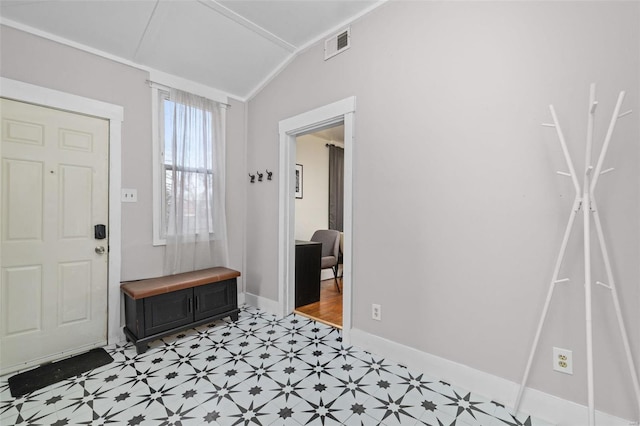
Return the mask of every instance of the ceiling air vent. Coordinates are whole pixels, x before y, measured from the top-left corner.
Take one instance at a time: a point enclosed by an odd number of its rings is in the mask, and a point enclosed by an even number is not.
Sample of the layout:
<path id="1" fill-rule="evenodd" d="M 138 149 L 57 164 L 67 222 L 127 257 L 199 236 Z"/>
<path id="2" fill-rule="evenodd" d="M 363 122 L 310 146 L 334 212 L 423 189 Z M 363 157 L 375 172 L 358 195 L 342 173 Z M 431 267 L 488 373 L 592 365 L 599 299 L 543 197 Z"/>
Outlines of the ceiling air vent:
<path id="1" fill-rule="evenodd" d="M 329 39 L 325 40 L 325 60 L 326 60 L 346 50 L 350 47 L 350 28 L 347 28 Z"/>

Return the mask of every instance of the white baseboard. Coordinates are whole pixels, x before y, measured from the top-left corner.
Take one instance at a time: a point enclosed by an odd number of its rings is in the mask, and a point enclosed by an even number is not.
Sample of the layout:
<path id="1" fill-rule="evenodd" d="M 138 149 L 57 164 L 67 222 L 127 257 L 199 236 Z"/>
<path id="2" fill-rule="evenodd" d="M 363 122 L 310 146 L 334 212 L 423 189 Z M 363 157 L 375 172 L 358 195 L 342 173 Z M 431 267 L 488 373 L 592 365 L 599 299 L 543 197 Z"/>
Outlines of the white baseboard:
<path id="1" fill-rule="evenodd" d="M 270 299 L 265 298 L 260 296 L 244 292 L 244 303 L 257 308 L 261 309 L 270 314 L 280 317 L 280 306 L 278 302 Z"/>
<path id="2" fill-rule="evenodd" d="M 519 384 L 491 374 L 382 338 L 358 329 L 351 329 L 351 344 L 358 347 L 410 368 L 420 371 L 437 378 L 488 398 L 509 407 L 514 405 L 516 396 L 519 389 Z M 520 411 L 530 414 L 535 417 L 559 426 L 584 426 L 588 421 L 588 407 L 530 388 L 526 388 L 521 404 Z M 637 423 L 597 411 L 596 416 L 596 425 L 621 426 L 637 425 Z"/>

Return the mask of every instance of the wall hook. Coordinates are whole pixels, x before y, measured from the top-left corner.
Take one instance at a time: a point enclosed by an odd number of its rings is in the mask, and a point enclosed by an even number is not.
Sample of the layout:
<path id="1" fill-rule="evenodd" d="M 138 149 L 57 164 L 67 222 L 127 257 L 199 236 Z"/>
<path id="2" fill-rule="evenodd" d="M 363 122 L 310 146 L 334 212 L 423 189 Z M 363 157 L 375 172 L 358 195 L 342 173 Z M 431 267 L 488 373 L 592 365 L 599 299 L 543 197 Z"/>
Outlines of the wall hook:
<path id="1" fill-rule="evenodd" d="M 255 177 L 257 176 L 250 174 L 249 175 L 250 179 L 250 183 L 255 183 Z"/>
<path id="2" fill-rule="evenodd" d="M 272 180 L 272 178 L 273 172 L 268 171 L 268 169 L 266 170 L 267 176 L 267 180 Z"/>
<path id="3" fill-rule="evenodd" d="M 263 181 L 263 173 L 261 173 L 258 171 L 257 173 L 258 177 L 258 181 L 261 182 Z"/>

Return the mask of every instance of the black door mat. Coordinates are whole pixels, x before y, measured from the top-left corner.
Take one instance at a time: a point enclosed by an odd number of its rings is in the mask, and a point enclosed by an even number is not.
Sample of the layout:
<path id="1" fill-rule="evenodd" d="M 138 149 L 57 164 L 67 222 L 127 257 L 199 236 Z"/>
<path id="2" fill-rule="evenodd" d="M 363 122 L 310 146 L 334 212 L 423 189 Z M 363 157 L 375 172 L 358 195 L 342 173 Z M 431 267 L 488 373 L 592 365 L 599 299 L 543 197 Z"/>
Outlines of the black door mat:
<path id="1" fill-rule="evenodd" d="M 96 348 L 87 352 L 62 360 L 44 365 L 28 371 L 14 375 L 8 379 L 11 395 L 16 398 L 43 388 L 71 377 L 76 376 L 92 369 L 111 363 L 113 359 L 103 348 Z"/>

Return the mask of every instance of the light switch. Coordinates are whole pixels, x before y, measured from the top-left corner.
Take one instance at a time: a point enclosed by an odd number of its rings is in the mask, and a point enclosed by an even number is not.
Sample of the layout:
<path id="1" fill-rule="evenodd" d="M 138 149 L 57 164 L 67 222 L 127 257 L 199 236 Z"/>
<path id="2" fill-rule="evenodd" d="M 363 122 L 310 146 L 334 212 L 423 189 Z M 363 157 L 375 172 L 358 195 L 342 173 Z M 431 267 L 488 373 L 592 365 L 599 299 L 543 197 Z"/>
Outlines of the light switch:
<path id="1" fill-rule="evenodd" d="M 123 188 L 122 187 L 121 194 L 121 202 L 137 202 L 137 189 Z"/>

